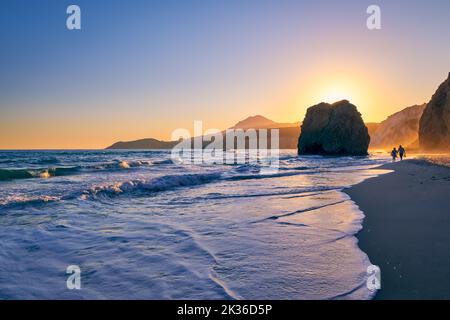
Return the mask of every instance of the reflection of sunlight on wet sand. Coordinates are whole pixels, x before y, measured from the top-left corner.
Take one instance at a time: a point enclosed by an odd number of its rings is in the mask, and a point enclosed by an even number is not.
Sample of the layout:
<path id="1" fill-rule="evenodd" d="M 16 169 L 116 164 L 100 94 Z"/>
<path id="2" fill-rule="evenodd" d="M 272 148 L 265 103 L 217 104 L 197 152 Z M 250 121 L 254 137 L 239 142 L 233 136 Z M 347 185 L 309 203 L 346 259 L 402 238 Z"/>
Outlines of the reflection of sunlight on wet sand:
<path id="1" fill-rule="evenodd" d="M 322 229 L 324 228 L 339 233 L 343 233 L 339 236 L 347 236 L 350 229 L 353 233 L 357 231 L 361 228 L 361 224 L 362 216 L 357 207 L 350 199 L 347 195 L 337 191 L 322 194 L 321 201 L 326 201 L 326 205 L 322 206 L 319 208 L 282 217 L 277 221 L 284 223 L 297 224 L 301 224 L 305 226 Z"/>
<path id="2" fill-rule="evenodd" d="M 420 154 L 422 155 L 417 155 L 416 158 L 420 160 L 424 160 L 430 163 L 438 165 L 450 167 L 450 154 Z"/>
<path id="3" fill-rule="evenodd" d="M 317 186 L 324 185 L 337 189 L 342 189 L 361 182 L 365 180 L 365 179 L 392 172 L 392 170 L 380 169 L 379 170 L 376 164 L 373 168 L 367 169 L 363 169 L 359 167 L 345 168 L 324 169 L 322 174 L 308 174 L 298 175 L 291 177 L 285 177 L 283 180 L 287 188 L 298 188 L 317 185 Z M 342 174 L 346 172 L 349 174 Z"/>

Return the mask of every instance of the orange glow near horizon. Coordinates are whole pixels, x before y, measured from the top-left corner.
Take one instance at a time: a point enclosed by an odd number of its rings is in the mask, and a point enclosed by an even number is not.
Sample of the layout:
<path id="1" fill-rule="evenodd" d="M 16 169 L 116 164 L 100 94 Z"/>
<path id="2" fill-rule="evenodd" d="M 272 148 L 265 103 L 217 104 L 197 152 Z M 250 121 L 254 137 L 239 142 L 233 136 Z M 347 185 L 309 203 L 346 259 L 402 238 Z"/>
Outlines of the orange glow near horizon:
<path id="1" fill-rule="evenodd" d="M 394 113 L 410 106 L 427 102 L 433 93 L 433 86 L 437 87 L 439 80 L 434 84 L 427 84 L 430 88 L 421 88 L 413 93 L 407 88 L 402 88 L 396 85 L 396 79 L 386 78 L 384 74 L 368 69 L 363 71 L 362 67 L 347 65 L 345 72 L 333 65 L 322 66 L 323 71 L 314 70 L 309 74 L 304 75 L 302 80 L 297 82 L 295 88 L 290 88 L 288 94 L 293 98 L 283 102 L 286 106 L 285 111 L 273 106 L 274 114 L 285 116 L 281 120 L 293 122 L 302 120 L 308 108 L 321 102 L 332 103 L 343 100 L 347 100 L 358 108 L 365 122 L 381 122 Z"/>
<path id="2" fill-rule="evenodd" d="M 190 5 L 161 1 L 156 5 L 145 2 L 116 4 L 105 12 L 104 6 L 90 1 L 90 16 L 98 16 L 89 27 L 80 32 L 63 32 L 64 19 L 60 27 L 56 27 L 58 4 L 49 1 L 45 8 L 30 1 L 28 11 L 12 0 L 4 19 L 7 32 L 2 40 L 2 51 L 0 84 L 0 149 L 91 149 L 104 148 L 116 142 L 152 138 L 168 141 L 175 129 L 183 128 L 193 132 L 193 121 L 203 120 L 203 129 L 225 129 L 250 116 L 260 115 L 279 123 L 302 122 L 307 109 L 321 102 L 333 103 L 344 99 L 356 106 L 365 122 L 380 122 L 404 108 L 428 102 L 449 73 L 450 42 L 446 41 L 449 33 L 448 14 L 450 4 L 433 6 L 424 1 L 411 4 L 407 15 L 403 5 L 392 1 L 384 1 L 383 27 L 379 30 L 368 30 L 366 23 L 366 5 L 357 1 L 341 2 L 329 1 L 325 4 L 320 1 L 233 1 L 200 3 Z M 120 23 L 109 24 L 117 19 Z"/>
<path id="3" fill-rule="evenodd" d="M 95 149 L 104 148 L 118 141 L 129 141 L 147 138 L 169 141 L 173 130 L 180 128 L 185 128 L 193 132 L 193 120 L 203 120 L 205 130 L 213 128 L 223 130 L 250 116 L 261 115 L 277 122 L 290 123 L 301 122 L 308 108 L 321 102 L 333 103 L 344 99 L 349 101 L 357 107 L 365 122 L 380 122 L 390 115 L 415 103 L 401 102 L 410 94 L 405 88 L 402 92 L 379 77 L 365 75 L 360 72 L 352 72 L 350 66 L 345 73 L 338 70 L 303 74 L 300 81 L 292 81 L 290 85 L 278 90 L 274 89 L 267 98 L 247 104 L 238 100 L 222 101 L 211 108 L 209 102 L 193 106 L 177 106 L 165 107 L 154 105 L 144 99 L 138 100 L 131 99 L 109 104 L 110 110 L 107 114 L 102 113 L 102 103 L 95 103 L 90 108 L 65 107 L 77 109 L 77 115 L 67 118 L 56 112 L 52 115 L 34 114 L 27 119 L 16 119 L 5 114 L 0 120 L 0 149 Z M 182 116 L 178 116 L 172 110 L 182 107 L 186 110 Z M 157 116 L 153 113 L 154 107 L 159 110 Z M 424 102 L 419 100 L 417 104 Z"/>
<path id="4" fill-rule="evenodd" d="M 318 100 L 331 104 L 338 101 L 345 100 L 354 101 L 354 98 L 352 98 L 351 94 L 345 93 L 347 91 L 340 89 L 331 89 L 323 92 L 325 93 L 320 96 L 323 97 Z"/>

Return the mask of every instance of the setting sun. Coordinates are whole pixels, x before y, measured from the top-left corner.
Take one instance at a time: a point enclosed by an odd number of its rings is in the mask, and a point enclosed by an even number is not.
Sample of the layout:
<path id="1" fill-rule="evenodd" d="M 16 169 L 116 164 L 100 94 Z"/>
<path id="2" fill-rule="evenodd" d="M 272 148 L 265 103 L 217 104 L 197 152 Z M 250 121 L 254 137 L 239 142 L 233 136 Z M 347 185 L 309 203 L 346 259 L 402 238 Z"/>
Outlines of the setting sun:
<path id="1" fill-rule="evenodd" d="M 150 304 L 148 310 L 175 318 L 275 318 L 284 313 L 297 315 L 304 307 L 289 300 L 343 300 L 450 300 L 450 196 L 450 40 L 450 0 L 346 1 L 318 0 L 200 1 L 196 0 L 98 1 L 0 0 L 0 244 L 0 301 L 43 300 L 138 300 Z M 315 315 L 325 309 L 310 304 Z M 361 315 L 356 309 L 347 314 Z"/>
<path id="2" fill-rule="evenodd" d="M 345 90 L 336 88 L 337 89 L 330 89 L 329 91 L 325 91 L 321 96 L 320 94 L 320 99 L 319 99 L 321 102 L 332 103 L 343 100 L 346 100 L 353 101 L 352 95 L 350 91 Z"/>

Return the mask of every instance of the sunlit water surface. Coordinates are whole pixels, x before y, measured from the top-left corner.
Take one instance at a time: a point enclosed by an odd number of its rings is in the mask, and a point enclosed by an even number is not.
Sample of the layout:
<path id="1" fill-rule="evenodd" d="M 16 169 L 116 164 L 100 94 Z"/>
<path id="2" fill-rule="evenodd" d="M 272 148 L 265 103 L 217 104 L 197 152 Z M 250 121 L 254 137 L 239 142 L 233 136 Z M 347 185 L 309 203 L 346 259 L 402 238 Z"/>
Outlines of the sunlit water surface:
<path id="1" fill-rule="evenodd" d="M 321 157 L 297 157 L 294 151 L 282 151 L 279 172 L 266 175 L 261 173 L 258 165 L 173 165 L 168 151 L 1 151 L 0 157 L 0 299 L 106 299 L 368 299 L 374 294 L 366 288 L 366 268 L 370 263 L 366 255 L 358 249 L 355 234 L 361 227 L 363 215 L 342 189 L 383 172 L 374 168 L 390 160 L 384 156 L 327 158 Z M 66 267 L 77 264 L 81 269 L 82 290 L 68 290 L 66 286 Z"/>

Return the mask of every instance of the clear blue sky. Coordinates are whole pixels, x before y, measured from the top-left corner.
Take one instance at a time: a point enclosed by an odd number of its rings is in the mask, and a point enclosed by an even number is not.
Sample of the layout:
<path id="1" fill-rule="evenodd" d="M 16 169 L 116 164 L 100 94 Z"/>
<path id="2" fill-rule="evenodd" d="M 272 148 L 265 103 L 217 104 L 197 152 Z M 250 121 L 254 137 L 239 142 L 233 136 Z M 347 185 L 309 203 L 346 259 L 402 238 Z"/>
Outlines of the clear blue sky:
<path id="1" fill-rule="evenodd" d="M 225 128 L 249 115 L 261 114 L 280 122 L 300 121 L 307 107 L 330 97 L 346 96 L 357 104 L 366 121 L 381 121 L 389 114 L 413 104 L 426 102 L 450 71 L 450 0 L 414 1 L 378 1 L 222 0 L 140 0 L 128 1 L 76 0 L 1 0 L 0 8 L 0 148 L 50 148 L 103 147 L 115 141 L 148 137 L 169 138 L 171 130 L 181 127 L 192 128 L 192 120 L 204 120 L 207 127 Z M 382 11 L 382 31 L 369 31 L 366 27 L 366 9 L 369 4 L 378 4 Z M 66 30 L 66 7 L 71 4 L 80 5 L 82 12 L 82 31 Z"/>

